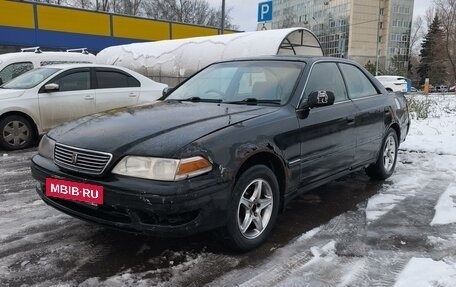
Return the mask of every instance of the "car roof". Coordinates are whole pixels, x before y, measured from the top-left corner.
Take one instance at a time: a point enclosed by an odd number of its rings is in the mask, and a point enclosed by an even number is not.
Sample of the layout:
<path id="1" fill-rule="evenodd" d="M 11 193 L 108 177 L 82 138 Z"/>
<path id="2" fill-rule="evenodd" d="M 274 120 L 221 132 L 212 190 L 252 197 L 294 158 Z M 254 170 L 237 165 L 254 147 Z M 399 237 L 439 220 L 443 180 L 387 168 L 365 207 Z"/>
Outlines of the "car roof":
<path id="1" fill-rule="evenodd" d="M 18 60 L 19 61 L 22 59 L 43 59 L 54 58 L 58 59 L 62 57 L 83 59 L 92 60 L 96 57 L 92 54 L 87 54 L 75 52 L 55 51 L 50 52 L 47 51 L 38 53 L 32 52 L 14 52 L 2 54 L 0 56 L 0 61 Z M 65 60 L 64 58 L 60 60 Z"/>
<path id="2" fill-rule="evenodd" d="M 73 63 L 69 64 L 55 64 L 43 66 L 41 68 L 51 67 L 56 68 L 62 69 L 77 68 L 113 68 L 121 70 L 129 71 L 127 68 L 119 66 L 111 65 L 100 64 L 84 63 Z"/>
<path id="3" fill-rule="evenodd" d="M 280 61 L 298 61 L 302 62 L 311 63 L 321 61 L 330 61 L 346 63 L 355 64 L 360 66 L 358 63 L 352 60 L 341 58 L 325 56 L 305 56 L 283 55 L 272 55 L 270 56 L 260 56 L 252 57 L 236 58 L 219 62 L 221 63 L 225 62 L 244 61 L 265 61 L 269 60 Z"/>

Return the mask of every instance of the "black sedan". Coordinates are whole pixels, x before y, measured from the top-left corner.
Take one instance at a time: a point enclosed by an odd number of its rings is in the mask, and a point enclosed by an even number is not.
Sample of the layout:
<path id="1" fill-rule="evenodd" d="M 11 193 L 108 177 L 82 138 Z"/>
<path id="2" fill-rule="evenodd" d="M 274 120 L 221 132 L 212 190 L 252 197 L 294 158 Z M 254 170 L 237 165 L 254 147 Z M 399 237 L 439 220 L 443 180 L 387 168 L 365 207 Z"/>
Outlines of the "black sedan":
<path id="1" fill-rule="evenodd" d="M 402 94 L 387 93 L 380 83 L 358 64 L 348 60 L 320 57 L 316 58 L 286 57 L 275 56 L 227 61 L 213 64 L 200 71 L 173 90 L 166 90 L 161 100 L 151 104 L 118 109 L 85 117 L 59 126 L 42 138 L 38 154 L 32 158 L 32 174 L 39 183 L 37 192 L 46 203 L 61 211 L 81 219 L 124 230 L 162 236 L 181 236 L 213 229 L 232 247 L 241 250 L 249 250 L 261 244 L 269 234 L 280 211 L 295 196 L 359 169 L 365 169 L 368 175 L 376 179 L 386 179 L 393 173 L 396 163 L 398 146 L 406 137 L 410 123 L 405 100 Z"/>

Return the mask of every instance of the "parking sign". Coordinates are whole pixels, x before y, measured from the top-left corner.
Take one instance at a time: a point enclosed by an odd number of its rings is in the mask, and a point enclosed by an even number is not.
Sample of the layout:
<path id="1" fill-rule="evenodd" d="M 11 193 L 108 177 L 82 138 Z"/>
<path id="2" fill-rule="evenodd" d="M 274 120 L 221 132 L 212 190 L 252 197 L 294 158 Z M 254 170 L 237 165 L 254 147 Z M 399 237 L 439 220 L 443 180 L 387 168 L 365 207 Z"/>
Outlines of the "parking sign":
<path id="1" fill-rule="evenodd" d="M 272 1 L 267 1 L 269 2 L 263 2 L 259 3 L 258 10 L 258 22 L 272 21 Z"/>

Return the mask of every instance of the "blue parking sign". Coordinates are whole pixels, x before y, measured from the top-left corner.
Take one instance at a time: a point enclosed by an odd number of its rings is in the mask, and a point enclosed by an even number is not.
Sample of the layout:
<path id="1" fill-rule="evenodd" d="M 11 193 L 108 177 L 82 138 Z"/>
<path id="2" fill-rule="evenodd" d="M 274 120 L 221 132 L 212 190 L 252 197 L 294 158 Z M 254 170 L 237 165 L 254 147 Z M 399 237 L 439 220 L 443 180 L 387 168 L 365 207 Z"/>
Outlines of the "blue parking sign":
<path id="1" fill-rule="evenodd" d="M 272 21 L 272 1 L 267 1 L 269 2 L 263 2 L 259 3 L 258 10 L 258 22 Z"/>

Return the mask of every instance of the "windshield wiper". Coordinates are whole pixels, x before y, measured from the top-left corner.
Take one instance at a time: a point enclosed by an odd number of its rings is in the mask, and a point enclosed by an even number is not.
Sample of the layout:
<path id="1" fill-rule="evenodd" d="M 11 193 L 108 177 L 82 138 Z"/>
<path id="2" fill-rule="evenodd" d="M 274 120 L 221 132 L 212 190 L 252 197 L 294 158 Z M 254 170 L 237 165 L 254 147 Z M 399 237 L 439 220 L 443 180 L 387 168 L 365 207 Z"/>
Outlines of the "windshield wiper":
<path id="1" fill-rule="evenodd" d="M 281 100 L 277 99 L 265 99 L 249 98 L 245 98 L 245 99 L 238 101 L 227 101 L 223 103 L 232 104 L 246 104 L 250 105 L 265 104 L 270 104 L 279 105 L 281 104 Z"/>
<path id="2" fill-rule="evenodd" d="M 216 103 L 220 103 L 223 101 L 220 99 L 209 99 L 197 97 L 189 97 L 191 98 L 183 99 L 179 99 L 179 101 L 184 101 L 199 102 L 203 102 Z"/>

